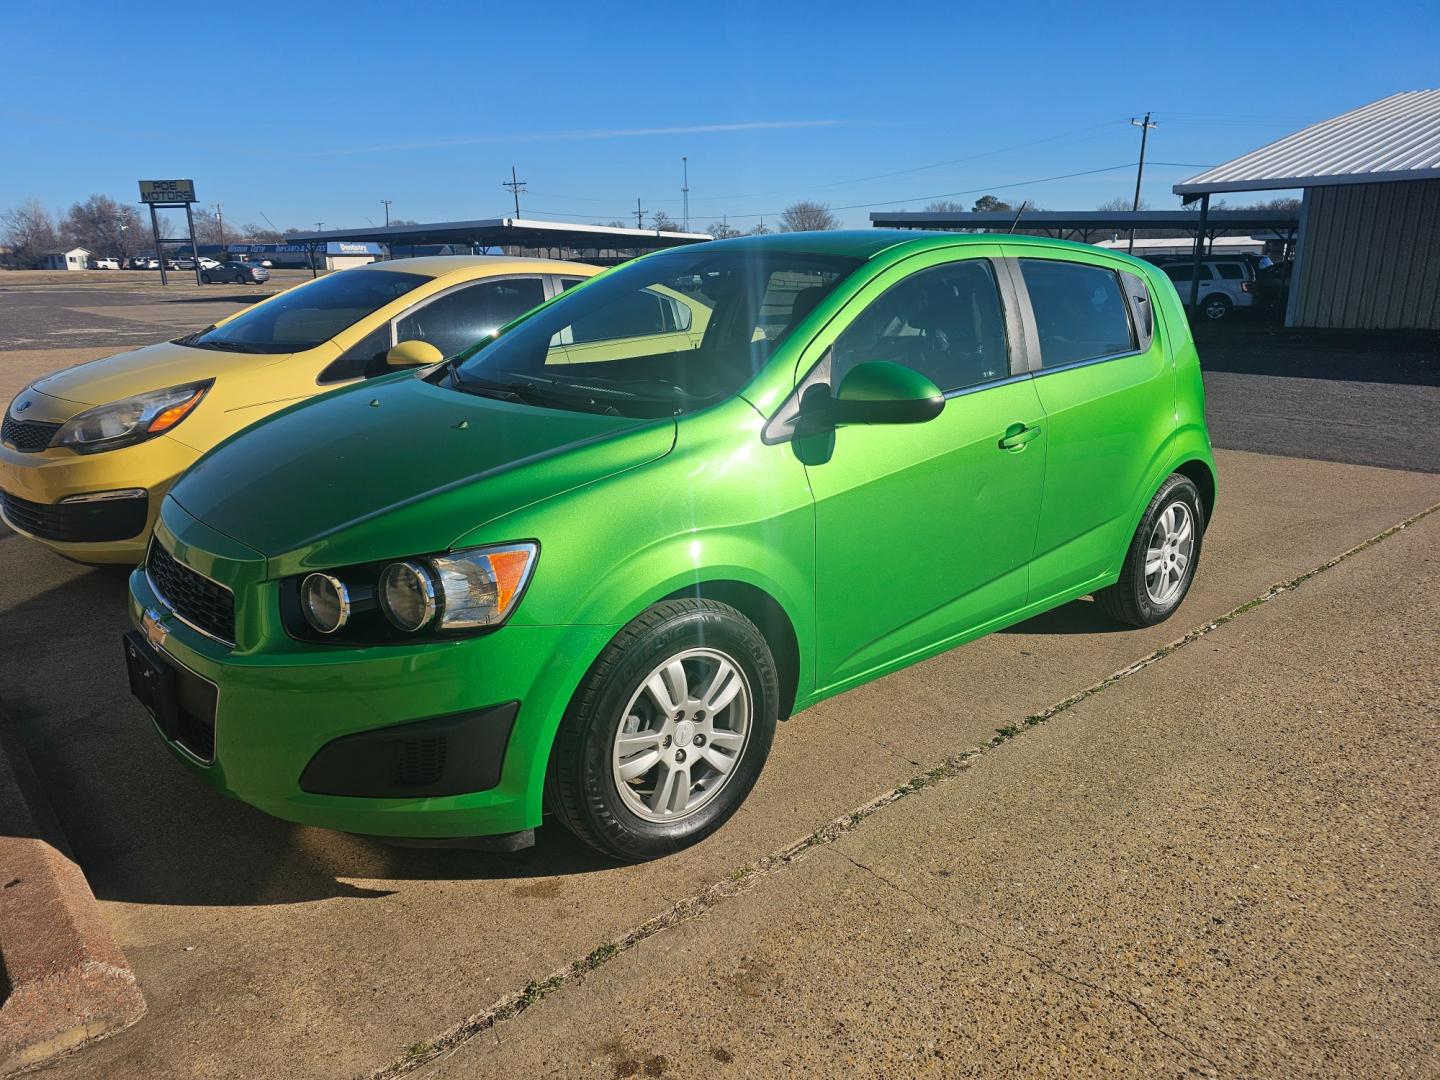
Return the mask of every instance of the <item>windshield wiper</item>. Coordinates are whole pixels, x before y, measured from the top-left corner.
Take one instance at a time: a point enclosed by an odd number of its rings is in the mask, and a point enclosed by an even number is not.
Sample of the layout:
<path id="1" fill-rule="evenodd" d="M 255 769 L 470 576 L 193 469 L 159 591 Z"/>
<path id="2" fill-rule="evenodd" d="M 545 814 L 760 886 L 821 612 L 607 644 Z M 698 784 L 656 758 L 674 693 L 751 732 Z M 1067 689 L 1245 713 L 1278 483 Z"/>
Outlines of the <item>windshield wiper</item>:
<path id="1" fill-rule="evenodd" d="M 618 415 L 619 411 L 612 406 L 603 406 L 587 393 L 572 393 L 556 388 L 556 383 L 546 387 L 532 379 L 513 376 L 507 379 L 492 379 L 469 375 L 460 375 L 452 369 L 452 383 L 457 389 L 499 399 L 534 405 L 557 405 L 568 408 L 582 407 L 586 411 L 594 411 Z"/>

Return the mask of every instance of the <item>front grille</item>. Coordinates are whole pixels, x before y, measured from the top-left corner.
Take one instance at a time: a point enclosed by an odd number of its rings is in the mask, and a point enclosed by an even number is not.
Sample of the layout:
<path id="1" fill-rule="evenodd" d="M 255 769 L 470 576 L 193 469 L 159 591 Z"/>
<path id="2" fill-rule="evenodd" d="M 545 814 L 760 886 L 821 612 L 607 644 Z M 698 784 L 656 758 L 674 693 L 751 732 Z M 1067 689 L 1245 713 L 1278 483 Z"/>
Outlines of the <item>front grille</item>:
<path id="1" fill-rule="evenodd" d="M 0 440 L 20 452 L 37 452 L 47 448 L 62 424 L 56 423 L 18 420 L 7 412 L 0 424 Z"/>
<path id="2" fill-rule="evenodd" d="M 35 503 L 0 491 L 0 509 L 5 519 L 17 529 L 45 540 L 74 543 L 100 543 L 120 541 L 136 537 L 144 530 L 148 516 L 148 495 L 95 501 L 48 504 Z"/>
<path id="3" fill-rule="evenodd" d="M 169 607 L 182 619 L 200 631 L 231 645 L 235 642 L 234 596 L 230 590 L 206 578 L 177 560 L 157 540 L 152 540 L 147 558 L 146 569 L 152 585 Z"/>

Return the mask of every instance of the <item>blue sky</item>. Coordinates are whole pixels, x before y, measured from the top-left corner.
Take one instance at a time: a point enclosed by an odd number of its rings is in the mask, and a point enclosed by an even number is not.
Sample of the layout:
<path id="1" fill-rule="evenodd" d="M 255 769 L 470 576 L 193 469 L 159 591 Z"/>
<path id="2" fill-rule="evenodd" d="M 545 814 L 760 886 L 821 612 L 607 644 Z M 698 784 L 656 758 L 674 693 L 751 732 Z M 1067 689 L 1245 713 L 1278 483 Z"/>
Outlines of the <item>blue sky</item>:
<path id="1" fill-rule="evenodd" d="M 57 210 L 96 191 L 135 202 L 137 178 L 194 177 L 201 200 L 222 203 L 227 220 L 326 228 L 381 222 L 387 197 L 394 216 L 424 220 L 498 216 L 514 209 L 501 183 L 513 163 L 530 186 L 521 207 L 529 215 L 584 221 L 616 220 L 641 203 L 680 219 L 681 155 L 690 158 L 691 224 L 699 229 L 725 215 L 741 229 L 803 197 L 830 203 L 847 225 L 866 225 L 870 209 L 920 209 L 935 195 L 970 203 L 982 190 L 1054 209 L 1084 209 L 1132 191 L 1139 133 L 1127 119 L 1151 109 L 1160 126 L 1152 132 L 1144 195 L 1153 207 L 1178 205 L 1168 185 L 1304 125 L 1400 90 L 1440 86 L 1440 3 L 1417 3 L 1078 4 L 569 4 L 546 5 L 338 3 L 180 5 L 180 18 L 141 18 L 133 5 L 72 2 L 8 5 L 4 16 L 6 85 L 0 100 L 0 210 L 33 195 Z"/>

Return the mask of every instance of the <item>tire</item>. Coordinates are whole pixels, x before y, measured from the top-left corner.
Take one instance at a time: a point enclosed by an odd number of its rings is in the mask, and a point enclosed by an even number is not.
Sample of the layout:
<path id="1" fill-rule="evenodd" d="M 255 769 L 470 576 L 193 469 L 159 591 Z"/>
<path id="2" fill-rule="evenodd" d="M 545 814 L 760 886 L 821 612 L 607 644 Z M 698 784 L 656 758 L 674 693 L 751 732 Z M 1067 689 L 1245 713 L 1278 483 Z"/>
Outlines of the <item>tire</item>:
<path id="1" fill-rule="evenodd" d="M 618 860 L 641 861 L 662 856 L 698 842 L 721 827 L 738 808 L 756 783 L 768 755 L 779 716 L 779 679 L 772 653 L 757 627 L 733 607 L 706 599 L 681 599 L 656 603 L 623 628 L 599 656 L 577 689 L 557 733 L 546 777 L 546 802 L 556 818 L 585 843 Z M 678 661 L 687 687 L 679 694 L 672 673 Z M 707 715 L 704 706 L 711 696 L 728 702 Z M 661 778 L 674 774 L 676 781 L 661 791 Z M 633 774 L 622 780 L 622 768 Z M 729 765 L 718 770 L 712 761 Z"/>
<path id="2" fill-rule="evenodd" d="M 1220 294 L 1213 294 L 1202 301 L 1200 309 L 1205 318 L 1210 321 L 1220 321 L 1229 317 L 1233 309 L 1233 304 L 1228 298 Z"/>
<path id="3" fill-rule="evenodd" d="M 1138 628 L 1156 625 L 1168 619 L 1182 603 L 1194 578 L 1199 561 L 1206 522 L 1203 503 L 1193 482 L 1183 475 L 1176 473 L 1169 476 L 1151 500 L 1127 550 L 1119 579 L 1115 584 L 1097 592 L 1094 597 L 1105 613 L 1117 622 Z M 1164 577 L 1147 578 L 1145 567 L 1157 557 L 1151 551 L 1162 552 Z M 1185 540 L 1174 542 L 1184 529 L 1175 526 L 1182 519 L 1188 519 L 1189 530 Z M 1154 547 L 1154 540 L 1167 533 L 1171 544 Z M 1176 564 L 1181 556 L 1184 561 L 1175 578 Z"/>
<path id="4" fill-rule="evenodd" d="M 211 279 L 208 273 L 202 272 L 201 277 L 201 284 L 207 285 L 211 284 Z"/>

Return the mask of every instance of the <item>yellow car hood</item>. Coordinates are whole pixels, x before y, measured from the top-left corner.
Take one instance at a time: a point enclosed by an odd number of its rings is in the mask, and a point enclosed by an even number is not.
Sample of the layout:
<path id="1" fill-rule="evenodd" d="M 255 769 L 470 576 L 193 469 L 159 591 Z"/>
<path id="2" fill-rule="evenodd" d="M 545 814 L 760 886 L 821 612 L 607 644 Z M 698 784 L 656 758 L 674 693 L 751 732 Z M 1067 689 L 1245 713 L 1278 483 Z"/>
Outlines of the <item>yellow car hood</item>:
<path id="1" fill-rule="evenodd" d="M 217 379 L 271 365 L 286 359 L 287 355 L 238 353 L 196 348 L 165 342 L 71 367 L 37 380 L 33 388 L 43 394 L 88 406 L 100 405 L 150 391 L 212 378 Z"/>

